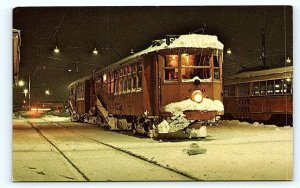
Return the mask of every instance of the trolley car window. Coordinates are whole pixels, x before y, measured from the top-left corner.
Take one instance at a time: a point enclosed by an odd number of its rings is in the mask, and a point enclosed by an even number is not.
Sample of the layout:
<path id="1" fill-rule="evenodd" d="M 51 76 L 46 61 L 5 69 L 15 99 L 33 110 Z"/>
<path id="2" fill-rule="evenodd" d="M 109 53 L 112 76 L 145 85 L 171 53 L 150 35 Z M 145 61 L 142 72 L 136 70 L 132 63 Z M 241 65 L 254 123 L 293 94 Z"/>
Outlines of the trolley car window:
<path id="1" fill-rule="evenodd" d="M 214 69 L 214 79 L 220 79 L 220 63 L 219 63 L 221 59 L 221 54 L 218 54 L 218 51 L 215 51 L 215 53 L 213 57 Z"/>
<path id="2" fill-rule="evenodd" d="M 253 84 L 252 91 L 252 95 L 256 96 L 259 95 L 260 95 L 260 90 L 259 86 L 260 88 L 259 84 L 260 86 L 259 82 L 254 82 Z"/>
<path id="3" fill-rule="evenodd" d="M 273 95 L 274 93 L 274 80 L 271 80 L 267 81 L 267 95 Z"/>
<path id="4" fill-rule="evenodd" d="M 261 81 L 260 84 L 260 95 L 266 95 L 266 81 Z"/>
<path id="5" fill-rule="evenodd" d="M 225 85 L 227 86 L 224 86 L 224 96 L 228 96 L 229 94 L 229 86 Z"/>
<path id="6" fill-rule="evenodd" d="M 118 93 L 121 94 L 122 93 L 123 79 L 124 78 L 119 78 L 119 85 L 118 89 L 119 89 Z"/>
<path id="7" fill-rule="evenodd" d="M 229 88 L 229 96 L 235 96 L 235 85 L 230 85 Z"/>
<path id="8" fill-rule="evenodd" d="M 178 78 L 178 55 L 166 55 L 165 58 L 164 64 L 165 76 L 165 80 L 177 80 Z"/>
<path id="9" fill-rule="evenodd" d="M 115 71 L 114 76 L 115 74 L 114 83 L 114 88 L 115 86 L 114 90 L 114 94 L 117 95 L 118 93 L 118 86 L 119 88 L 118 79 L 118 73 L 119 75 L 118 71 Z"/>
<path id="10" fill-rule="evenodd" d="M 110 93 L 112 93 L 113 95 L 114 91 L 114 73 L 112 72 L 110 76 Z"/>
<path id="11" fill-rule="evenodd" d="M 131 81 L 132 91 L 136 91 L 136 89 L 137 85 L 136 87 L 137 79 L 137 69 L 136 65 L 132 65 L 132 69 L 131 67 L 132 71 Z"/>
<path id="12" fill-rule="evenodd" d="M 142 64 L 140 63 L 138 64 L 137 73 L 137 89 L 135 90 L 140 91 L 141 91 L 142 87 Z"/>
<path id="13" fill-rule="evenodd" d="M 76 93 L 77 100 L 84 100 L 84 85 L 85 84 L 81 83 L 77 85 L 79 86 L 76 87 L 76 91 L 77 95 Z"/>
<path id="14" fill-rule="evenodd" d="M 290 78 L 283 80 L 285 81 L 284 84 L 284 93 L 291 94 L 292 92 L 292 81 Z"/>
<path id="15" fill-rule="evenodd" d="M 249 96 L 249 84 L 247 83 L 243 83 L 245 84 L 239 84 L 238 87 L 238 96 Z"/>
<path id="16" fill-rule="evenodd" d="M 201 79 L 207 79 L 211 77 L 210 70 L 209 60 L 209 56 L 207 55 L 197 55 L 191 54 L 193 55 L 186 54 L 182 54 L 181 57 L 181 61 L 182 67 L 181 71 L 182 79 L 185 81 L 192 79 L 196 76 L 197 76 Z"/>
<path id="17" fill-rule="evenodd" d="M 283 80 L 275 80 L 275 94 L 283 94 Z"/>
<path id="18" fill-rule="evenodd" d="M 127 91 L 127 77 L 123 77 L 123 84 L 122 89 L 122 93 L 126 93 Z"/>

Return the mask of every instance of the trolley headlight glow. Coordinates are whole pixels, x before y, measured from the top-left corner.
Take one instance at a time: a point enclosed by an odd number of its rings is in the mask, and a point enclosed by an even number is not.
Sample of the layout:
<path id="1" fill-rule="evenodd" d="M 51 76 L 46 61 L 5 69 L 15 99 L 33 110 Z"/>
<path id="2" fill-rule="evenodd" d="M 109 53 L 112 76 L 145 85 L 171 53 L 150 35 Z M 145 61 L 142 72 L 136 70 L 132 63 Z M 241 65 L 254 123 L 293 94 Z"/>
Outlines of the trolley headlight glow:
<path id="1" fill-rule="evenodd" d="M 197 90 L 193 92 L 191 96 L 191 99 L 195 102 L 199 103 L 202 102 L 203 98 L 202 92 L 199 90 Z"/>

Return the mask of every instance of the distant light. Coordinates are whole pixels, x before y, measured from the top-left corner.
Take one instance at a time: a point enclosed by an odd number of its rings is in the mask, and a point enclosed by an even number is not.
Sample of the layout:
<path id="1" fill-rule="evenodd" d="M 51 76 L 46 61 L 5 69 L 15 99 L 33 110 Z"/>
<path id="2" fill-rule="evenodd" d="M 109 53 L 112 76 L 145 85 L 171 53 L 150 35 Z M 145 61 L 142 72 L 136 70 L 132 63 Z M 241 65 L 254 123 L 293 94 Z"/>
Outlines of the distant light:
<path id="1" fill-rule="evenodd" d="M 50 111 L 52 109 L 50 108 L 31 108 L 31 111 Z"/>
<path id="2" fill-rule="evenodd" d="M 50 95 L 50 91 L 49 90 L 45 90 L 45 94 L 48 95 Z"/>
<path id="3" fill-rule="evenodd" d="M 18 83 L 18 85 L 22 87 L 23 86 L 25 85 L 25 82 L 22 80 L 21 79 Z"/>
<path id="4" fill-rule="evenodd" d="M 26 100 L 24 100 L 23 102 L 25 105 L 26 101 Z"/>
<path id="5" fill-rule="evenodd" d="M 289 82 L 291 81 L 291 78 L 287 78 L 286 81 Z"/>
<path id="6" fill-rule="evenodd" d="M 134 52 L 132 48 L 130 52 L 132 55 Z"/>
<path id="7" fill-rule="evenodd" d="M 68 72 L 71 72 L 72 71 L 71 67 L 69 70 L 68 68 Z"/>
<path id="8" fill-rule="evenodd" d="M 106 82 L 107 78 L 107 75 L 105 73 L 103 76 L 103 82 Z"/>
<path id="9" fill-rule="evenodd" d="M 97 55 L 98 53 L 97 49 L 95 48 L 94 47 L 93 54 Z"/>
<path id="10" fill-rule="evenodd" d="M 227 54 L 231 54 L 232 52 L 230 48 L 227 49 Z"/>
<path id="11" fill-rule="evenodd" d="M 24 89 L 24 91 L 23 91 L 25 95 L 29 92 L 28 89 Z"/>
<path id="12" fill-rule="evenodd" d="M 287 64 L 291 63 L 291 59 L 289 57 L 286 59 L 286 63 L 289 63 Z"/>
<path id="13" fill-rule="evenodd" d="M 55 53 L 59 53 L 60 51 L 58 47 L 56 46 L 54 50 Z"/>

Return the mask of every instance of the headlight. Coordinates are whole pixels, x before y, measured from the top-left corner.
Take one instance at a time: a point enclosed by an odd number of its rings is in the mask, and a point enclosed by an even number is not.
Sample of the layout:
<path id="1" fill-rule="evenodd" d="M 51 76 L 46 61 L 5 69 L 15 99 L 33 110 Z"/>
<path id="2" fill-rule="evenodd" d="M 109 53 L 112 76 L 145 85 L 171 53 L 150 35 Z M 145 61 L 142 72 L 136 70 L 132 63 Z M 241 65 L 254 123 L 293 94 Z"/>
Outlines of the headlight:
<path id="1" fill-rule="evenodd" d="M 191 96 L 191 99 L 196 102 L 199 103 L 203 100 L 202 92 L 199 90 L 197 90 L 193 92 Z"/>

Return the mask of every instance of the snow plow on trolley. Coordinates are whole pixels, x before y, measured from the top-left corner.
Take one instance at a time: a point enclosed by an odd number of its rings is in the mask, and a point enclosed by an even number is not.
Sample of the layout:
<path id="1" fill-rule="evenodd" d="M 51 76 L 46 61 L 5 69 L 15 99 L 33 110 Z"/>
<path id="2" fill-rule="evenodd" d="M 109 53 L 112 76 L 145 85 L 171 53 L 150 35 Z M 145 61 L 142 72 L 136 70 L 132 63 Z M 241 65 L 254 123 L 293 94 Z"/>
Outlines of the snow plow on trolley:
<path id="1" fill-rule="evenodd" d="M 206 125 L 216 123 L 220 115 L 223 115 L 224 111 L 221 94 L 222 90 L 222 76 L 223 44 L 219 42 L 216 36 L 195 34 L 172 36 L 168 35 L 165 39 L 157 40 L 153 41 L 151 46 L 148 48 L 118 61 L 88 76 L 76 81 L 69 85 L 69 108 L 73 121 L 82 121 L 109 127 L 111 130 L 130 130 L 138 134 L 143 134 L 153 137 L 203 138 L 207 136 Z"/>

